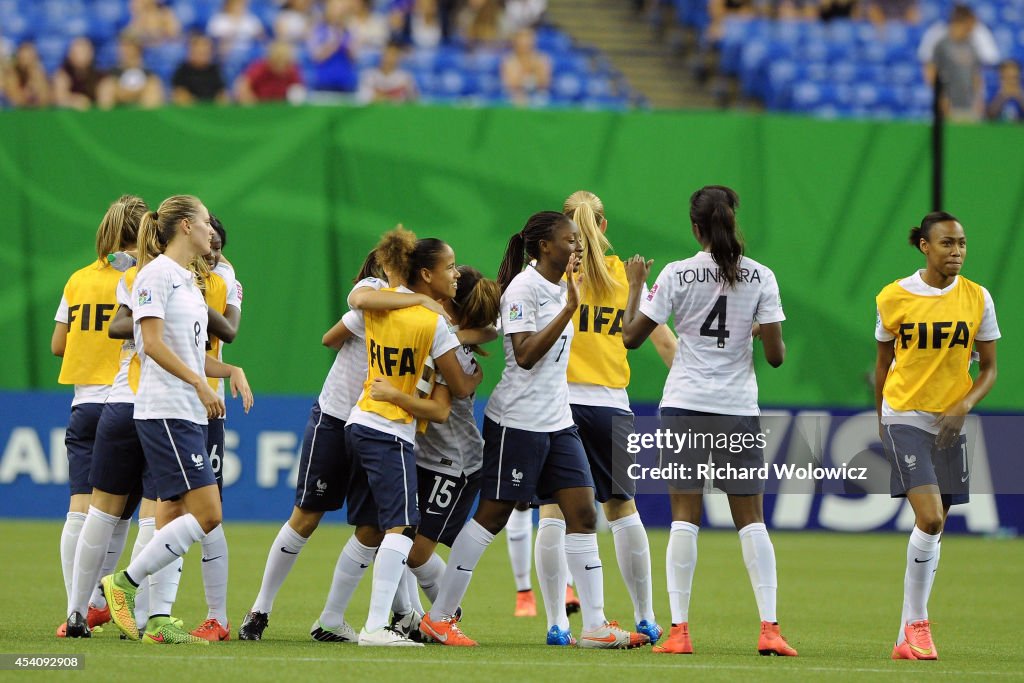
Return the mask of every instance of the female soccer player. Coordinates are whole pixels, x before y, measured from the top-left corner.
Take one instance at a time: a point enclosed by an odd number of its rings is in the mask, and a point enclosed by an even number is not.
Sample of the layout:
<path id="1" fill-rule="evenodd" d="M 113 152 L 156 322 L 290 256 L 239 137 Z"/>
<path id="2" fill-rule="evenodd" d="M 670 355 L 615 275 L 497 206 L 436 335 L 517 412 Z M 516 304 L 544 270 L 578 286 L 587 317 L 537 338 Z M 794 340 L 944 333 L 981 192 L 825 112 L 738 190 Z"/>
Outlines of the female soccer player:
<path id="1" fill-rule="evenodd" d="M 930 632 L 927 605 L 939 561 L 941 534 L 950 506 L 969 502 L 969 470 L 963 425 L 967 414 L 989 393 L 997 377 L 996 340 L 1001 337 L 992 298 L 985 288 L 959 275 L 968 249 L 963 227 L 953 215 L 945 212 L 931 212 L 910 233 L 910 244 L 925 255 L 925 268 L 884 288 L 876 298 L 878 312 L 875 335 L 877 341 L 876 404 L 884 450 L 892 468 L 891 496 L 907 498 L 915 512 L 915 525 L 908 543 L 901 624 L 891 658 L 895 659 L 935 660 L 939 657 Z M 968 371 L 973 347 L 980 355 L 980 372 L 973 383 Z"/>
<path id="2" fill-rule="evenodd" d="M 754 375 L 752 329 L 758 323 L 766 359 L 775 368 L 783 363 L 785 350 L 780 325 L 784 319 L 775 276 L 769 268 L 744 256 L 735 215 L 740 200 L 734 190 L 723 186 L 705 186 L 690 197 L 690 217 L 693 233 L 702 248 L 695 256 L 667 265 L 648 294 L 641 297 L 650 263 L 636 256 L 626 264 L 630 288 L 623 339 L 627 348 L 635 348 L 672 315 L 680 345 L 666 382 L 660 413 L 669 428 L 691 427 L 697 432 L 759 435 L 756 379 Z M 761 628 L 758 649 L 762 655 L 797 655 L 780 634 L 776 616 L 777 585 L 775 555 L 763 518 L 763 480 L 716 481 L 716 485 L 726 492 L 760 614 Z M 667 573 L 672 622 L 669 640 L 654 649 L 655 653 L 693 654 L 688 625 L 689 602 L 697 554 L 697 535 L 701 519 L 703 479 L 695 478 L 671 484 L 673 521 L 667 554 Z M 712 456 L 717 466 L 757 467 L 764 464 L 763 450 L 755 447 L 738 454 L 715 451 Z M 681 453 L 682 463 L 691 468 L 708 461 L 709 451 L 695 448 Z"/>
<path id="3" fill-rule="evenodd" d="M 132 292 L 136 347 L 142 366 L 135 406 L 136 429 L 160 500 L 182 497 L 187 513 L 165 524 L 126 569 L 103 578 L 102 582 L 114 622 L 130 640 L 140 637 L 134 616 L 134 598 L 139 582 L 180 558 L 195 541 L 199 541 L 221 523 L 221 504 L 206 449 L 205 427 L 208 417 L 223 416 L 224 404 L 206 382 L 206 377 L 230 377 L 233 396 L 240 392 L 247 411 L 253 400 L 243 371 L 205 355 L 207 335 L 207 307 L 189 265 L 197 257 L 209 253 L 212 231 L 207 208 L 195 197 L 180 195 L 163 200 L 157 211 L 145 214 L 139 232 L 156 231 L 164 252 L 150 263 L 141 265 Z M 153 643 L 209 643 L 181 629 L 162 608 L 151 607 L 144 640 Z"/>
<path id="4" fill-rule="evenodd" d="M 583 281 L 581 303 L 573 317 L 575 333 L 567 371 L 570 407 L 586 452 L 595 485 L 596 499 L 601 503 L 612 532 L 620 571 L 633 603 L 635 628 L 655 643 L 663 633 L 656 621 L 653 607 L 650 553 L 647 535 L 634 502 L 635 484 L 627 475 L 626 438 L 633 430 L 633 418 L 626 389 L 630 378 L 627 350 L 622 343 L 622 323 L 629 290 L 623 262 L 616 256 L 606 254 L 612 247 L 606 236 L 607 224 L 603 202 L 593 193 L 581 190 L 567 197 L 562 210 L 579 226 L 584 247 L 580 271 Z M 549 624 L 549 644 L 566 645 L 569 625 L 565 599 L 566 565 L 564 557 L 565 524 L 556 504 L 541 505 L 536 547 L 537 570 Z M 676 350 L 676 340 L 666 325 L 658 325 L 651 338 L 669 368 Z"/>
<path id="5" fill-rule="evenodd" d="M 101 413 L 119 366 L 120 342 L 107 336 L 107 328 L 117 308 L 116 289 L 122 274 L 108 263 L 108 254 L 135 248 L 139 223 L 147 207 L 141 198 L 131 195 L 123 195 L 109 207 L 96 233 L 96 260 L 72 274 L 67 283 L 55 318 L 56 322 L 51 342 L 52 353 L 63 358 L 58 382 L 74 385 L 75 389 L 65 441 L 69 464 L 70 504 L 60 543 L 60 553 L 68 604 L 73 601 L 72 586 L 76 548 L 89 507 L 89 495 L 92 490 L 89 477 L 94 440 Z M 128 530 L 128 522 L 118 523 L 109 548 L 115 560 L 121 556 Z M 105 606 L 99 605 L 87 614 L 89 626 L 94 627 L 110 620 Z M 56 635 L 61 636 L 64 630 L 63 623 Z"/>
<path id="6" fill-rule="evenodd" d="M 543 212 L 532 215 L 522 230 L 510 238 L 497 279 L 502 286 L 501 311 L 506 362 L 504 372 L 487 405 L 484 427 L 485 445 L 480 507 L 455 540 L 436 602 L 420 624 L 423 634 L 446 645 L 472 646 L 477 644 L 460 631 L 455 614 L 476 566 L 485 549 L 505 525 L 516 503 L 531 500 L 536 496 L 556 499 L 567 522 L 566 551 L 580 596 L 584 623 L 580 646 L 598 648 L 632 647 L 650 642 L 647 636 L 625 631 L 605 619 L 603 611 L 603 574 L 596 541 L 593 481 L 569 406 L 566 370 L 573 333 L 572 318 L 579 304 L 576 269 L 582 248 L 577 225 L 559 212 Z M 526 254 L 537 262 L 523 270 Z"/>

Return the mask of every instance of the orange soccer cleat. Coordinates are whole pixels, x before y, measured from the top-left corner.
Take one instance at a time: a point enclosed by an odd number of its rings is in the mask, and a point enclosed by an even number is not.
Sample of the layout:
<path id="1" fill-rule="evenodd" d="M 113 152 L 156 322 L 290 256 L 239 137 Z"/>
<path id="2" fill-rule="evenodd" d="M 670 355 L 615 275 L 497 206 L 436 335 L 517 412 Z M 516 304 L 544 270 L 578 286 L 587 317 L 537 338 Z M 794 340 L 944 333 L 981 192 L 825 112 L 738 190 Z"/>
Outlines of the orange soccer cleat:
<path id="1" fill-rule="evenodd" d="M 763 621 L 761 623 L 761 631 L 758 644 L 758 651 L 763 656 L 798 656 L 797 651 L 789 645 L 781 634 L 778 623 Z"/>
<path id="2" fill-rule="evenodd" d="M 514 617 L 535 617 L 537 613 L 535 594 L 531 589 L 520 591 L 517 592 L 516 604 L 514 612 Z"/>
<path id="3" fill-rule="evenodd" d="M 458 627 L 457 620 L 454 616 L 445 619 L 431 620 L 429 613 L 422 616 L 419 627 L 422 634 L 427 638 L 446 646 L 467 647 L 477 646 L 477 642 L 466 636 Z"/>
<path id="4" fill-rule="evenodd" d="M 213 618 L 209 618 L 196 628 L 191 631 L 191 635 L 213 642 L 224 641 L 230 640 L 230 626 L 224 627 L 218 620 Z"/>
<path id="5" fill-rule="evenodd" d="M 937 650 L 932 639 L 930 628 L 930 622 L 927 620 L 919 620 L 907 624 L 904 629 L 907 644 L 915 659 L 922 660 L 938 660 Z"/>
<path id="6" fill-rule="evenodd" d="M 651 650 L 656 653 L 677 654 L 693 654 L 693 649 L 691 639 L 688 630 L 688 622 L 671 625 L 669 636 L 663 644 L 654 646 Z"/>

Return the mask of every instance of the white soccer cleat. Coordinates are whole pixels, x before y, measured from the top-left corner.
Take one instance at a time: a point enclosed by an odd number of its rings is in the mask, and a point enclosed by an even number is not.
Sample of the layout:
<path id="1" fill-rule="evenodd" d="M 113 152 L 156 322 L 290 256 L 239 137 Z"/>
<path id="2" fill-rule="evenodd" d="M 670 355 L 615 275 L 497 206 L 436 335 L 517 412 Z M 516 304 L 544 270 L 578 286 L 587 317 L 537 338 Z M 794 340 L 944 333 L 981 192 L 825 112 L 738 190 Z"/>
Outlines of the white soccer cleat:
<path id="1" fill-rule="evenodd" d="M 318 619 L 312 626 L 310 630 L 310 635 L 312 639 L 321 642 L 357 642 L 358 636 L 356 632 L 347 622 L 343 621 L 339 627 L 331 628 L 324 626 Z"/>
<path id="2" fill-rule="evenodd" d="M 638 647 L 649 644 L 650 640 L 647 635 L 628 631 L 620 627 L 616 621 L 611 621 L 596 629 L 582 632 L 577 644 L 581 648 L 606 649 L 625 649 Z"/>
<path id="3" fill-rule="evenodd" d="M 364 646 L 420 647 L 424 644 L 415 642 L 405 637 L 394 630 L 387 625 L 369 633 L 364 627 L 360 632 L 358 638 L 358 646 Z"/>

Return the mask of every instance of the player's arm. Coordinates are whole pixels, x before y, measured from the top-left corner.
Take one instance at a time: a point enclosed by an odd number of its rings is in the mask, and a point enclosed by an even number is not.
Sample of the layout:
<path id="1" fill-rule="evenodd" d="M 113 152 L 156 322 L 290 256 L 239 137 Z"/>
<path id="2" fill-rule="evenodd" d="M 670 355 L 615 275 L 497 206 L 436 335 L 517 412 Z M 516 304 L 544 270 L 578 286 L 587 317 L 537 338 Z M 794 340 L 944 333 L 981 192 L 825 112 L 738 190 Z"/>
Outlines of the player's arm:
<path id="1" fill-rule="evenodd" d="M 659 356 L 667 367 L 671 369 L 678 347 L 678 340 L 667 325 L 661 324 L 656 327 L 650 336 L 651 341 L 657 351 Z"/>
<path id="2" fill-rule="evenodd" d="M 335 350 L 339 350 L 346 340 L 354 336 L 350 329 L 346 326 L 342 320 L 340 320 L 322 336 L 322 344 Z"/>
<path id="3" fill-rule="evenodd" d="M 635 255 L 626 261 L 625 266 L 629 288 L 626 308 L 624 312 L 623 342 L 627 349 L 636 349 L 654 332 L 658 324 L 639 311 L 640 300 L 653 260 L 645 260 L 641 255 Z"/>
<path id="4" fill-rule="evenodd" d="M 443 377 L 451 394 L 458 398 L 467 398 L 475 392 L 482 379 L 482 371 L 478 364 L 472 375 L 466 374 L 463 370 L 455 354 L 455 349 L 451 349 L 435 359 L 435 368 Z"/>
<path id="5" fill-rule="evenodd" d="M 566 327 L 572 323 L 572 318 L 579 305 L 579 296 L 578 281 L 575 269 L 579 256 L 574 252 L 570 257 L 566 268 L 567 300 L 561 311 L 541 330 L 534 332 L 514 332 L 509 334 L 517 364 L 523 369 L 530 370 L 553 346 L 562 335 Z"/>
<path id="6" fill-rule="evenodd" d="M 205 377 L 200 377 L 190 368 L 181 359 L 163 340 L 164 319 L 156 317 L 141 318 L 140 325 L 144 346 L 148 357 L 169 373 L 193 387 L 207 412 L 207 416 L 211 418 L 223 417 L 225 412 L 224 403 L 210 387 Z"/>
<path id="7" fill-rule="evenodd" d="M 936 419 L 935 424 L 939 429 L 936 445 L 943 448 L 953 445 L 961 432 L 966 416 L 987 394 L 991 389 L 997 377 L 996 341 L 975 341 L 975 347 L 979 354 L 979 373 L 971 389 L 965 397 L 948 408 Z"/>
<path id="8" fill-rule="evenodd" d="M 253 404 L 253 395 L 242 367 L 231 365 L 206 354 L 204 371 L 207 377 L 216 378 L 226 378 L 230 380 L 230 386 L 232 397 L 236 397 L 240 394 L 242 395 L 244 411 L 248 413 Z"/>
<path id="9" fill-rule="evenodd" d="M 451 318 L 440 303 L 423 294 L 378 290 L 371 287 L 359 287 L 349 294 L 348 301 L 350 308 L 360 310 L 395 310 L 420 305 L 444 317 L 450 323 Z"/>
<path id="10" fill-rule="evenodd" d="M 108 327 L 108 337 L 115 339 L 119 339 L 124 340 L 133 338 L 133 321 L 131 309 L 122 304 L 118 308 Z"/>
<path id="11" fill-rule="evenodd" d="M 418 419 L 423 419 L 438 423 L 445 423 L 450 415 L 451 395 L 447 387 L 440 383 L 435 384 L 430 397 L 421 397 L 411 396 L 394 387 L 386 377 L 376 377 L 370 387 L 370 397 L 375 400 L 393 403 Z"/>
<path id="12" fill-rule="evenodd" d="M 208 309 L 208 333 L 229 344 L 233 342 L 237 335 L 238 329 L 240 324 L 241 312 L 238 308 L 232 305 L 227 305 L 224 315 L 213 309 Z"/>
<path id="13" fill-rule="evenodd" d="M 68 323 L 56 322 L 53 334 L 51 338 L 51 352 L 56 356 L 63 357 L 66 349 L 66 345 L 69 328 Z"/>
<path id="14" fill-rule="evenodd" d="M 783 339 L 781 322 L 760 323 L 760 336 L 766 360 L 772 367 L 777 368 L 783 364 L 785 356 L 785 345 Z"/>
<path id="15" fill-rule="evenodd" d="M 498 337 L 497 328 L 493 325 L 489 325 L 481 328 L 461 329 L 456 332 L 456 336 L 461 344 L 469 346 L 475 346 L 488 343 L 494 340 Z"/>
<path id="16" fill-rule="evenodd" d="M 877 341 L 877 349 L 874 386 L 876 414 L 881 420 L 882 412 L 883 392 L 885 383 L 890 369 L 895 357 L 895 340 Z"/>

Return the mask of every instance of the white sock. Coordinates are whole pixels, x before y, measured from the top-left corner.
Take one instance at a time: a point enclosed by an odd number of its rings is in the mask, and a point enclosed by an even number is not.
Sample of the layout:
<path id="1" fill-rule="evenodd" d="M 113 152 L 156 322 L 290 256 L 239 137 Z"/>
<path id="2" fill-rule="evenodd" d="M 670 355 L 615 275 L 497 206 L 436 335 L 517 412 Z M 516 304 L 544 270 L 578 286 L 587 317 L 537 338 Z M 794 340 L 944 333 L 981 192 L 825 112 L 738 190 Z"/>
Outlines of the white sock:
<path id="1" fill-rule="evenodd" d="M 697 559 L 697 542 L 699 527 L 689 522 L 673 521 L 666 554 L 666 572 L 671 614 L 671 623 L 674 625 L 688 622 L 688 613 L 693 580 Z"/>
<path id="2" fill-rule="evenodd" d="M 320 623 L 325 627 L 334 629 L 340 627 L 344 621 L 344 615 L 351 598 L 368 567 L 373 563 L 377 548 L 362 545 L 353 535 L 348 541 L 340 554 L 336 564 L 328 597 L 320 617 Z"/>
<path id="3" fill-rule="evenodd" d="M 777 622 L 776 603 L 778 582 L 774 549 L 764 523 L 751 523 L 738 531 L 741 544 L 742 554 L 755 595 L 761 621 Z"/>
<path id="4" fill-rule="evenodd" d="M 602 627 L 607 621 L 604 612 L 603 569 L 599 555 L 596 533 L 585 534 L 575 533 L 565 535 L 565 555 L 572 574 L 576 579 L 576 586 L 581 605 L 584 632 Z"/>
<path id="5" fill-rule="evenodd" d="M 110 538 L 100 571 L 99 578 L 114 573 L 124 550 L 132 519 L 119 519 Z M 98 578 L 88 604 L 102 610 L 107 605 Z"/>
<path id="6" fill-rule="evenodd" d="M 272 610 L 275 598 L 308 539 L 303 537 L 286 522 L 279 531 L 270 549 L 265 567 L 260 590 L 251 611 L 269 614 Z"/>
<path id="7" fill-rule="evenodd" d="M 566 569 L 565 532 L 565 523 L 562 519 L 542 518 L 539 523 L 535 544 L 535 556 L 536 568 L 542 599 L 547 617 L 548 629 L 555 625 L 564 630 L 569 629 L 569 620 L 566 612 L 565 601 L 566 585 L 568 574 Z"/>
<path id="8" fill-rule="evenodd" d="M 226 627 L 228 623 L 227 610 L 227 592 L 229 563 L 228 548 L 222 525 L 218 525 L 202 539 L 202 557 L 201 566 L 205 595 L 208 607 L 208 618 L 216 619 L 220 624 Z"/>
<path id="9" fill-rule="evenodd" d="M 139 518 L 138 525 L 138 530 L 131 556 L 131 560 L 135 559 L 152 538 L 155 532 L 155 518 L 151 517 Z M 144 581 L 139 585 L 135 599 L 135 618 L 137 624 L 145 624 L 148 618 L 149 611 L 149 581 Z"/>
<path id="10" fill-rule="evenodd" d="M 91 506 L 80 531 L 73 564 L 73 576 L 71 593 L 68 604 L 68 615 L 76 611 L 83 616 L 87 615 L 89 598 L 101 574 L 101 567 L 106 557 L 107 549 L 119 520 L 118 516 L 107 514 Z"/>
<path id="11" fill-rule="evenodd" d="M 407 567 L 403 580 L 403 584 L 406 589 L 411 609 L 421 615 L 425 612 L 421 599 L 417 579 L 410 569 Z"/>
<path id="12" fill-rule="evenodd" d="M 447 566 L 445 562 L 438 554 L 434 553 L 426 563 L 419 567 L 409 569 L 415 575 L 417 582 L 432 604 L 436 601 L 441 581 Z"/>
<path id="13" fill-rule="evenodd" d="M 634 619 L 637 623 L 646 620 L 652 623 L 655 621 L 652 592 L 652 572 L 648 537 L 638 513 L 633 514 L 608 523 L 612 532 L 619 568 L 634 606 Z"/>
<path id="14" fill-rule="evenodd" d="M 452 616 L 464 598 L 475 569 L 485 550 L 494 539 L 493 535 L 472 518 L 459 533 L 452 547 L 447 567 L 443 577 L 437 598 L 432 605 L 429 617 L 433 620 L 445 619 Z"/>
<path id="15" fill-rule="evenodd" d="M 364 627 L 367 632 L 373 632 L 389 624 L 389 611 L 406 569 L 407 558 L 413 542 L 409 537 L 399 533 L 387 533 L 381 544 L 373 569 L 373 577 L 369 613 Z"/>
<path id="16" fill-rule="evenodd" d="M 531 540 L 533 525 L 532 517 L 533 513 L 531 509 L 525 510 L 513 510 L 505 528 L 508 551 L 513 572 L 517 591 L 531 590 L 532 586 L 531 581 Z"/>
<path id="17" fill-rule="evenodd" d="M 413 609 L 410 597 L 410 591 L 407 584 L 411 581 L 415 584 L 415 579 L 409 571 L 406 565 L 403 571 L 391 605 L 391 611 L 397 615 L 403 615 L 407 614 Z"/>
<path id="18" fill-rule="evenodd" d="M 79 536 L 86 519 L 86 514 L 78 512 L 67 512 L 66 521 L 63 527 L 60 542 L 60 555 L 67 600 L 69 604 L 73 601 L 72 590 L 75 557 Z"/>
<path id="19" fill-rule="evenodd" d="M 911 534 L 907 550 L 907 562 L 904 580 L 904 600 L 901 618 L 900 632 L 897 639 L 897 644 L 901 644 L 905 639 L 903 627 L 908 623 L 928 618 L 927 603 L 934 577 L 940 543 L 941 534 L 931 535 L 924 532 L 915 526 Z"/>
<path id="20" fill-rule="evenodd" d="M 183 556 L 194 543 L 203 539 L 206 535 L 195 517 L 191 513 L 186 514 L 171 521 L 155 533 L 151 541 L 128 566 L 126 572 L 130 580 L 137 585 L 146 577 L 151 575 Z M 162 612 L 151 612 L 155 614 L 162 614 Z"/>
<path id="21" fill-rule="evenodd" d="M 173 558 L 171 562 L 150 575 L 146 580 L 149 584 L 149 613 L 146 617 L 159 616 L 170 616 L 180 582 L 183 562 L 183 558 Z M 142 629 L 145 625 L 137 623 Z"/>

